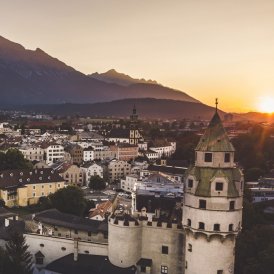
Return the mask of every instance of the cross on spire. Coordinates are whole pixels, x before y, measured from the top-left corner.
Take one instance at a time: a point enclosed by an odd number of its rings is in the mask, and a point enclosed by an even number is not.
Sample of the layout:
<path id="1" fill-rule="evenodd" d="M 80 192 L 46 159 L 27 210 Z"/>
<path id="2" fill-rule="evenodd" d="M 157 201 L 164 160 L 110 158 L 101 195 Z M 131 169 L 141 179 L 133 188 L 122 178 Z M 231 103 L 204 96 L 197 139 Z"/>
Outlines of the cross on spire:
<path id="1" fill-rule="evenodd" d="M 216 109 L 216 113 L 218 109 L 218 98 L 216 98 L 215 101 Z"/>

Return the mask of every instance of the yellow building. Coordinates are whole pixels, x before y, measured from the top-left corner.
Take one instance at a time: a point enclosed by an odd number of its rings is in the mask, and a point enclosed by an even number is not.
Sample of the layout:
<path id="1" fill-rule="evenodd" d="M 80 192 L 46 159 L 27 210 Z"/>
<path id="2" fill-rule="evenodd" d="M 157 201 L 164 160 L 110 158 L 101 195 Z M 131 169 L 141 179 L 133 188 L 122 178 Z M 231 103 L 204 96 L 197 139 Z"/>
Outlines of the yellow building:
<path id="1" fill-rule="evenodd" d="M 48 196 L 49 194 L 54 193 L 65 186 L 65 182 L 63 178 L 57 172 L 52 169 L 48 168 L 41 168 L 43 169 L 26 170 L 22 170 L 18 169 L 14 170 L 6 170 L 0 172 L 0 199 L 4 200 L 6 206 L 10 207 L 17 206 L 25 206 L 37 203 L 40 197 Z"/>

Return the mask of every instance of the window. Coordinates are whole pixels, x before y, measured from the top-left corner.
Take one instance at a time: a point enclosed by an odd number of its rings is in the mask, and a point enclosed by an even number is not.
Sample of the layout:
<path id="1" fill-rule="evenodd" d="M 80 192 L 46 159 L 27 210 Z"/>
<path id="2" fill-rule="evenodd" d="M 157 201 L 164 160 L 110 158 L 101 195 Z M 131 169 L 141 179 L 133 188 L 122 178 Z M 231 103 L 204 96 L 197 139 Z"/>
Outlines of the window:
<path id="1" fill-rule="evenodd" d="M 35 189 L 35 184 L 33 187 L 34 191 Z"/>
<path id="2" fill-rule="evenodd" d="M 78 230 L 74 230 L 74 234 L 78 234 Z"/>
<path id="3" fill-rule="evenodd" d="M 233 224 L 229 224 L 229 231 L 233 231 Z"/>
<path id="4" fill-rule="evenodd" d="M 191 252 L 192 252 L 192 245 L 190 244 L 188 244 L 188 251 Z"/>
<path id="5" fill-rule="evenodd" d="M 206 209 L 206 200 L 204 200 L 200 199 L 199 202 L 199 208 L 204 209 Z"/>
<path id="6" fill-rule="evenodd" d="M 214 224 L 213 230 L 216 231 L 220 231 L 220 224 Z"/>
<path id="7" fill-rule="evenodd" d="M 217 270 L 217 274 L 223 274 L 223 270 Z"/>
<path id="8" fill-rule="evenodd" d="M 162 264 L 161 269 L 161 274 L 167 274 L 168 272 L 168 267 L 167 266 L 163 266 Z"/>
<path id="9" fill-rule="evenodd" d="M 91 236 L 91 232 L 88 232 L 88 236 L 90 237 Z"/>
<path id="10" fill-rule="evenodd" d="M 36 264 L 43 265 L 43 259 L 45 258 L 41 257 L 36 257 Z"/>
<path id="11" fill-rule="evenodd" d="M 168 246 L 162 246 L 162 254 L 168 254 Z"/>
<path id="12" fill-rule="evenodd" d="M 34 198 L 36 196 L 34 192 L 33 195 Z"/>
<path id="13" fill-rule="evenodd" d="M 230 161 L 230 153 L 225 153 L 224 160 L 225 163 L 229 163 Z"/>
<path id="14" fill-rule="evenodd" d="M 215 189 L 217 191 L 222 191 L 223 189 L 223 183 L 221 182 L 216 182 Z"/>
<path id="15" fill-rule="evenodd" d="M 204 161 L 207 162 L 212 162 L 212 153 L 205 153 L 204 157 Z"/>
<path id="16" fill-rule="evenodd" d="M 191 226 L 191 219 L 187 219 L 187 226 Z"/>
<path id="17" fill-rule="evenodd" d="M 199 229 L 204 230 L 205 228 L 205 224 L 203 222 L 199 222 Z"/>
<path id="18" fill-rule="evenodd" d="M 235 208 L 235 201 L 230 201 L 229 208 L 229 210 L 234 210 Z"/>
<path id="19" fill-rule="evenodd" d="M 141 266 L 141 270 L 140 268 L 141 272 L 147 273 L 146 272 L 146 266 Z"/>
<path id="20" fill-rule="evenodd" d="M 193 180 L 192 179 L 188 179 L 188 187 L 191 188 L 193 187 Z"/>

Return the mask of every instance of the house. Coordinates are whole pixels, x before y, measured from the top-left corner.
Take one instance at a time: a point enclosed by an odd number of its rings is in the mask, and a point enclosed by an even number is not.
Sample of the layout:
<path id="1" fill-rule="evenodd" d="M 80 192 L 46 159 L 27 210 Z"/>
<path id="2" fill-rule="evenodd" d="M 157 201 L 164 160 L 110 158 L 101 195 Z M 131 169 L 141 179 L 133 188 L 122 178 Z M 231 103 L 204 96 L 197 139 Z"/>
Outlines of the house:
<path id="1" fill-rule="evenodd" d="M 42 145 L 42 149 L 43 147 L 45 152 L 46 158 L 46 162 L 47 164 L 51 164 L 55 163 L 64 159 L 64 148 L 62 145 L 56 144 L 50 144 L 46 143 Z"/>
<path id="2" fill-rule="evenodd" d="M 96 205 L 96 208 L 94 208 L 90 209 L 89 214 L 89 218 L 93 220 L 95 220 L 102 221 L 106 219 L 106 217 L 107 213 L 111 213 L 113 208 L 113 206 L 112 202 L 108 200 L 102 203 Z"/>
<path id="3" fill-rule="evenodd" d="M 81 146 L 76 144 L 77 145 L 71 145 L 66 148 L 66 151 L 71 155 L 71 159 L 72 163 L 80 165 L 83 161 L 83 150 L 84 150 Z"/>
<path id="4" fill-rule="evenodd" d="M 119 144 L 110 146 L 110 150 L 113 151 L 114 154 L 118 160 L 127 161 L 132 160 L 138 157 L 138 146 L 124 143 L 120 144 L 119 142 Z"/>
<path id="5" fill-rule="evenodd" d="M 62 163 L 56 170 L 65 181 L 65 184 L 70 185 L 75 185 L 82 186 L 84 182 L 84 172 L 81 168 L 76 165 L 71 164 L 67 163 Z"/>
<path id="6" fill-rule="evenodd" d="M 112 159 L 108 164 L 108 173 L 109 181 L 112 182 L 118 179 L 125 178 L 125 176 L 129 175 L 130 174 L 131 166 L 128 162 L 124 161 L 121 161 L 117 159 Z"/>
<path id="7" fill-rule="evenodd" d="M 18 150 L 23 154 L 24 158 L 30 161 L 43 161 L 44 159 L 44 149 L 38 146 L 32 146 L 28 147 L 23 147 Z"/>
<path id="8" fill-rule="evenodd" d="M 87 185 L 88 185 L 90 180 L 91 176 L 96 176 L 96 175 L 102 178 L 103 178 L 103 167 L 100 165 L 94 162 L 90 163 L 87 163 L 82 166 L 81 169 L 84 174 L 84 179 L 83 183 Z"/>
<path id="9" fill-rule="evenodd" d="M 0 198 L 4 200 L 6 207 L 21 206 L 26 206 L 32 204 L 36 204 L 39 200 L 40 197 L 47 196 L 52 193 L 56 192 L 59 189 L 63 188 L 65 182 L 63 178 L 57 172 L 52 169 L 48 168 L 41 169 L 27 170 L 21 169 L 0 171 Z"/>

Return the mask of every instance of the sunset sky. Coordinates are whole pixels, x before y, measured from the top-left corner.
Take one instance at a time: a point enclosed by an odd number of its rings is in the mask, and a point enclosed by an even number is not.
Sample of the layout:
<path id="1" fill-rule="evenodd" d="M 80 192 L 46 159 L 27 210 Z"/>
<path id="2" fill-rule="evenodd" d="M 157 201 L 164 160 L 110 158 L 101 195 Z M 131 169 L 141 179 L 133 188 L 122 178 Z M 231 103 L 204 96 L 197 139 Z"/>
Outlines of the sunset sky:
<path id="1" fill-rule="evenodd" d="M 220 108 L 227 111 L 245 111 L 256 110 L 274 98 L 274 0 L 108 0 L 10 0 L 0 2 L 0 34 L 6 38 L 19 43 L 30 49 L 40 48 L 84 73 L 104 72 L 112 68 L 138 78 L 153 79 L 164 85 L 181 90 L 209 105 L 214 105 L 214 98 L 219 96 Z"/>

